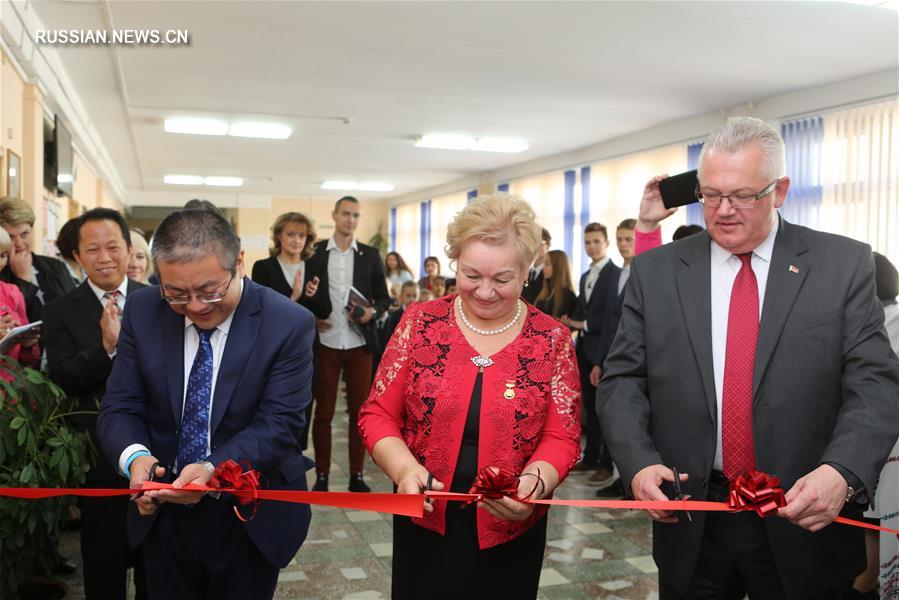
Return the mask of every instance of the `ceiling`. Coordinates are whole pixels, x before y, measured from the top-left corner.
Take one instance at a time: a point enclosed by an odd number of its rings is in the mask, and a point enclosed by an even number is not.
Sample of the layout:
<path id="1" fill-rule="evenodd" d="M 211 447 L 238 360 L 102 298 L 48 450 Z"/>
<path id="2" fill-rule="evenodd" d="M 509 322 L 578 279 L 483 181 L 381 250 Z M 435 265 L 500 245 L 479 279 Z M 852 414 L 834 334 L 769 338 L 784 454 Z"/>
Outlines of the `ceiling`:
<path id="1" fill-rule="evenodd" d="M 506 166 L 572 150 L 664 123 L 799 89 L 897 67 L 897 13 L 888 9 L 833 2 L 201 2 L 45 0 L 31 4 L 47 29 L 188 29 L 192 38 L 190 46 L 55 46 L 128 192 L 177 189 L 162 183 L 164 173 L 244 176 L 243 194 L 333 196 L 319 187 L 324 179 L 392 181 L 395 192 L 365 194 L 372 198 L 396 196 Z M 162 119 L 176 116 L 275 121 L 290 125 L 295 133 L 286 141 L 165 134 Z M 431 131 L 526 138 L 531 149 L 518 155 L 418 149 L 411 144 L 414 137 Z"/>

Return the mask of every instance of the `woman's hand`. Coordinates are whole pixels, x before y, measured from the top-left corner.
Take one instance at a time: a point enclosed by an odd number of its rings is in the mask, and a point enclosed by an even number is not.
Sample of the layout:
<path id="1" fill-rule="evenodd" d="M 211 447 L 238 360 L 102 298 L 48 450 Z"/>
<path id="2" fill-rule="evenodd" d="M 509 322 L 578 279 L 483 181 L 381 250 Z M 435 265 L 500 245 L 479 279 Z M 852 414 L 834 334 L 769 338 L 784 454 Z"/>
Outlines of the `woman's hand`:
<path id="1" fill-rule="evenodd" d="M 495 517 L 502 520 L 521 521 L 530 517 L 536 505 L 517 500 L 509 497 L 503 497 L 498 499 L 485 499 L 478 503 L 479 507 L 486 510 Z M 541 485 L 537 477 L 525 476 L 520 476 L 517 493 L 517 499 L 540 499 L 541 495 Z"/>
<path id="2" fill-rule="evenodd" d="M 416 463 L 403 470 L 396 482 L 397 486 L 397 493 L 404 494 L 420 494 L 427 490 L 430 473 L 421 465 Z M 444 485 L 435 479 L 431 478 L 431 489 L 435 491 L 443 491 Z M 433 510 L 430 500 L 426 500 L 424 508 L 426 513 L 431 513 Z"/>

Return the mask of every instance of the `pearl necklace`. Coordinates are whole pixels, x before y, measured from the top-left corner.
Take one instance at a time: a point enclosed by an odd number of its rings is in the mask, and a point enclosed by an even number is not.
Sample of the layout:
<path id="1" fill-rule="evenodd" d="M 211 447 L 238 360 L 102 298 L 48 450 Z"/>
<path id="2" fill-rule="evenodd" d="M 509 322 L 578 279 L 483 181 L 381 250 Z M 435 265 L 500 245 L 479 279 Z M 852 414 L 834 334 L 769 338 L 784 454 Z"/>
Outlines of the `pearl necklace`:
<path id="1" fill-rule="evenodd" d="M 478 334 L 487 336 L 492 335 L 497 335 L 502 333 L 514 326 L 521 316 L 522 310 L 520 301 L 516 302 L 516 312 L 512 319 L 506 324 L 496 329 L 491 330 L 481 329 L 474 326 L 468 319 L 463 308 L 463 303 L 460 297 L 459 302 L 459 311 L 461 319 L 465 326 L 470 330 Z"/>

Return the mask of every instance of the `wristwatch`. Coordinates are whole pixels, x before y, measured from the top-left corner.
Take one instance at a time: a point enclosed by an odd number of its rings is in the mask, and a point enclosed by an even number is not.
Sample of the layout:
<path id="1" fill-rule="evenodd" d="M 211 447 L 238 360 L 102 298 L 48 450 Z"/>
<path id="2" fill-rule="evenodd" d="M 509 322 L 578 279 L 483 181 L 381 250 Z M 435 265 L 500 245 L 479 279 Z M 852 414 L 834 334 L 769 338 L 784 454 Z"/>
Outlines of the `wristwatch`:
<path id="1" fill-rule="evenodd" d="M 868 500 L 865 489 L 863 488 L 857 490 L 850 485 L 847 485 L 847 492 L 845 500 L 846 505 L 852 502 L 866 504 Z"/>

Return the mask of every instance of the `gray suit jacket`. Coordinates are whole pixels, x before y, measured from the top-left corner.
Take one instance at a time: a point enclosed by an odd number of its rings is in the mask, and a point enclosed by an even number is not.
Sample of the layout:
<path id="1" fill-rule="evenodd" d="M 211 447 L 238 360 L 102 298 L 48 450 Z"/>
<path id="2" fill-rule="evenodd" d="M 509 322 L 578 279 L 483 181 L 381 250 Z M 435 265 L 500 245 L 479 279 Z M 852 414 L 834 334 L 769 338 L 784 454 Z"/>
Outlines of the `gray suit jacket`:
<path id="1" fill-rule="evenodd" d="M 779 477 L 785 490 L 825 461 L 841 464 L 873 491 L 880 470 L 899 433 L 899 365 L 883 329 L 883 310 L 875 295 L 873 261 L 870 246 L 841 237 L 822 233 L 781 221 L 773 252 L 761 317 L 754 374 L 753 423 L 757 469 Z M 606 362 L 596 401 L 603 432 L 627 490 L 634 475 L 648 465 L 660 463 L 691 475 L 683 490 L 695 499 L 706 499 L 716 444 L 716 402 L 711 341 L 710 236 L 705 232 L 638 256 L 632 264 L 618 331 Z M 835 524 L 813 534 L 774 516 L 765 521 L 780 576 L 790 597 L 802 597 L 848 581 L 865 567 L 862 530 Z M 697 564 L 705 516 L 694 512 L 692 525 L 685 518 L 675 525 L 654 524 L 654 554 L 662 579 L 683 593 Z"/>

